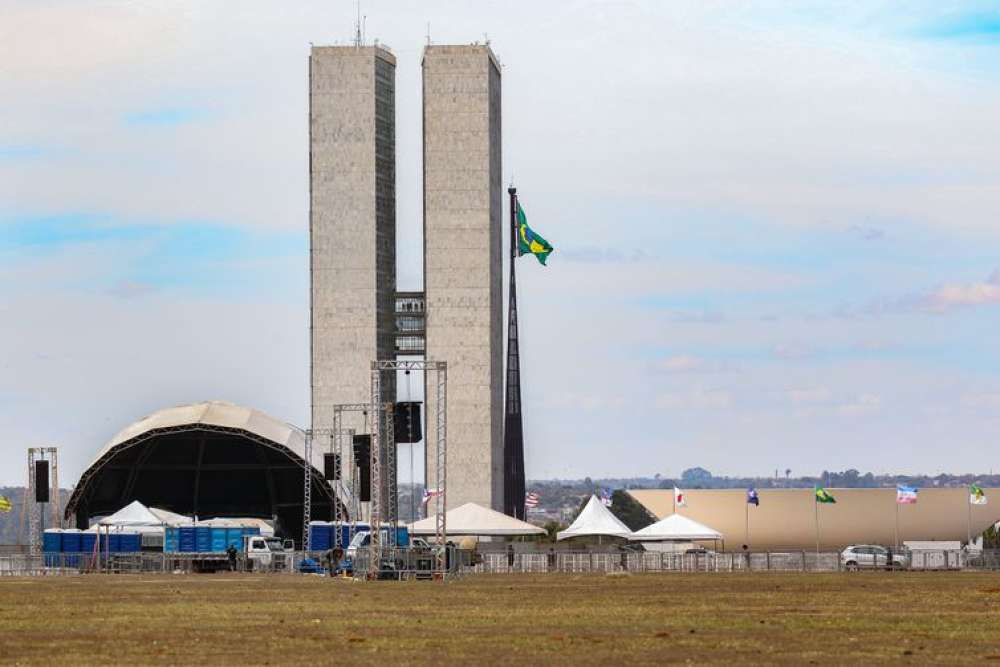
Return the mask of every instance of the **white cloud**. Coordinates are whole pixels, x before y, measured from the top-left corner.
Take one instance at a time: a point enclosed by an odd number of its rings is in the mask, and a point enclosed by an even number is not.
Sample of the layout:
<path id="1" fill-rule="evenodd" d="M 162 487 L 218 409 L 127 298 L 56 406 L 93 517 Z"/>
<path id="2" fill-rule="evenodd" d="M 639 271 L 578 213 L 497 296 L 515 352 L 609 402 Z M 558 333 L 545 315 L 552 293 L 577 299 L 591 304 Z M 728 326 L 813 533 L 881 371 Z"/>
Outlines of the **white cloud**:
<path id="1" fill-rule="evenodd" d="M 953 308 L 996 304 L 1000 303 L 1000 269 L 993 272 L 985 281 L 967 284 L 960 284 L 946 285 L 931 293 L 926 299 L 929 309 L 936 311 L 943 311 Z"/>
<path id="2" fill-rule="evenodd" d="M 658 395 L 656 399 L 656 406 L 663 409 L 673 410 L 684 409 L 691 409 L 711 411 L 717 411 L 729 409 L 732 404 L 732 398 L 729 390 L 714 388 L 698 388 L 690 390 L 674 392 L 665 392 Z"/>
<path id="3" fill-rule="evenodd" d="M 829 402 L 832 398 L 832 394 L 829 389 L 822 387 L 803 387 L 788 390 L 787 395 L 789 401 L 795 404 L 802 405 L 824 404 Z"/>

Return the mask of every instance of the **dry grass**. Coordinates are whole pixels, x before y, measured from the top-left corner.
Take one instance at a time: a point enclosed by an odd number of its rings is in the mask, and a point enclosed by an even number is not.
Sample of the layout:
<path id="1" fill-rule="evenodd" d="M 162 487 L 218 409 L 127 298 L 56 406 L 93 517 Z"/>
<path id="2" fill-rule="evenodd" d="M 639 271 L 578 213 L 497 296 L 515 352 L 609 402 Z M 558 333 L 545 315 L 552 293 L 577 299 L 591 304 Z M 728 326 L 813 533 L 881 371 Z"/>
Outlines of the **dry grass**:
<path id="1" fill-rule="evenodd" d="M 462 662 L 597 663 L 727 662 L 816 664 L 902 661 L 934 663 L 1000 659 L 1000 575 L 959 573 L 767 574 L 620 575 L 471 576 L 453 583 L 407 582 L 356 583 L 315 577 L 230 575 L 0 579 L 0 662 L 7 664 L 117 664 L 128 663 L 271 664 L 359 662 L 380 658 L 402 663 Z"/>

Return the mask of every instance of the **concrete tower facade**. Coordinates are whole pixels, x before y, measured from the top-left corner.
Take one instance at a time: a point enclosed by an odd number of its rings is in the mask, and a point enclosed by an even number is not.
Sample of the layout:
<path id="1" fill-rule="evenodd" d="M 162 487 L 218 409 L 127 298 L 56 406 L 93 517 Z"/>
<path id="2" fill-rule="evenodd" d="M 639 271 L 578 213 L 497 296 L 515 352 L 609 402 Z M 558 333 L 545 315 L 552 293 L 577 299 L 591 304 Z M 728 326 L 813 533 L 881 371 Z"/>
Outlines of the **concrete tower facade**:
<path id="1" fill-rule="evenodd" d="M 503 440 L 502 237 L 501 142 L 501 78 L 499 66 L 489 46 L 427 46 L 423 58 L 424 279 L 426 303 L 426 358 L 448 361 L 448 469 L 448 508 L 471 501 L 498 510 L 503 510 Z M 433 462 L 428 460 L 428 486 L 436 486 Z M 429 395 L 427 415 L 434 415 L 435 407 Z"/>
<path id="2" fill-rule="evenodd" d="M 309 61 L 310 107 L 311 416 L 313 428 L 331 428 L 333 404 L 369 402 L 371 360 L 394 358 L 395 226 L 395 57 L 381 47 L 312 47 Z M 360 416 L 345 414 L 345 426 L 361 430 Z M 395 398 L 394 386 L 385 387 L 387 401 Z"/>

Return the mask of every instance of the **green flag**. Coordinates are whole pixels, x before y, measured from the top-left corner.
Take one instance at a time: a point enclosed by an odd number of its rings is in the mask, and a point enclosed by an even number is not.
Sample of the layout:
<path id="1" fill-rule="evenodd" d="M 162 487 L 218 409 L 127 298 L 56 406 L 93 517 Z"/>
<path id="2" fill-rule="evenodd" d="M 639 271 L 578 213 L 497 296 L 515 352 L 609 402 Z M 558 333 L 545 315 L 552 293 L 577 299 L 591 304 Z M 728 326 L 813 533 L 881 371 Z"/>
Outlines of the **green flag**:
<path id="1" fill-rule="evenodd" d="M 970 486 L 970 504 L 975 505 L 987 505 L 987 499 L 983 490 L 978 484 L 975 483 Z"/>
<path id="2" fill-rule="evenodd" d="M 543 266 L 546 264 L 546 260 L 548 256 L 554 249 L 547 241 L 528 227 L 525 214 L 519 202 L 517 208 L 518 242 L 518 256 L 529 254 L 533 254 Z"/>
<path id="3" fill-rule="evenodd" d="M 815 487 L 815 501 L 818 503 L 836 503 L 835 498 L 831 494 L 821 487 Z"/>

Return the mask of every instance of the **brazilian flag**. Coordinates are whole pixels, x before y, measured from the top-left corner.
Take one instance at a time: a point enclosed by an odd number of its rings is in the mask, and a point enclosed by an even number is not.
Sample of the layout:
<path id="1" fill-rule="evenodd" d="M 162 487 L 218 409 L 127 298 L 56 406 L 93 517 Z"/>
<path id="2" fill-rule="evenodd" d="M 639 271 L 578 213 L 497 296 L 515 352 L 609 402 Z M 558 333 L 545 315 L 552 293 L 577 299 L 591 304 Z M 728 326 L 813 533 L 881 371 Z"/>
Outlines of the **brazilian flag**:
<path id="1" fill-rule="evenodd" d="M 4 496 L 0 496 L 0 513 L 7 513 L 11 511 L 13 507 L 12 502 L 8 498 Z"/>
<path id="2" fill-rule="evenodd" d="M 836 502 L 835 498 L 831 494 L 821 487 L 815 487 L 815 501 L 819 503 L 831 503 L 835 504 Z"/>
<path id="3" fill-rule="evenodd" d="M 533 254 L 543 266 L 546 264 L 546 260 L 548 256 L 554 249 L 547 241 L 528 227 L 525 214 L 518 201 L 517 208 L 518 242 L 518 256 L 529 254 Z"/>

